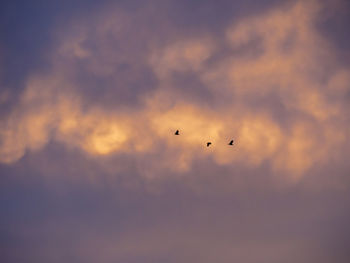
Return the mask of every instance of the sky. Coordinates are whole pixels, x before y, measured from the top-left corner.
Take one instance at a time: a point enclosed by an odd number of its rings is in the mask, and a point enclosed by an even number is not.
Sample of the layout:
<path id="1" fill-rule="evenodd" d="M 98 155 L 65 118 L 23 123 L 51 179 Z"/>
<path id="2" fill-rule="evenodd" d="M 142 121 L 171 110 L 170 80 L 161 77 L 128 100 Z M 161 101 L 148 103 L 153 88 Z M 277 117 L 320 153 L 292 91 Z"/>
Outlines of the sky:
<path id="1" fill-rule="evenodd" d="M 73 1 L 1 1 L 0 16 L 0 223 L 0 262 L 31 262 L 182 263 L 236 262 L 349 263 L 350 177 L 350 36 L 347 29 L 350 23 L 350 3 L 345 0 L 259 0 L 227 0 Z M 233 138 L 234 146 L 227 145 Z"/>

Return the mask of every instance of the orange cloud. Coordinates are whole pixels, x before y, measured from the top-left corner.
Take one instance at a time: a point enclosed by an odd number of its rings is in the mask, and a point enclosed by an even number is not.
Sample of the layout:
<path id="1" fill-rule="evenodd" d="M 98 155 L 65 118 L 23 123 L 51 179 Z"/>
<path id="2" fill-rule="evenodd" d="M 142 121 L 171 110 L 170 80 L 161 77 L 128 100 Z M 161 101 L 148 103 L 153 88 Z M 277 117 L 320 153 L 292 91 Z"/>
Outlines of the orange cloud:
<path id="1" fill-rule="evenodd" d="M 126 17 L 119 18 L 118 27 L 114 29 L 113 17 L 102 19 L 95 27 L 100 39 L 96 40 L 97 49 L 96 53 L 83 45 L 88 33 L 83 28 L 75 38 L 69 34 L 53 56 L 53 69 L 50 74 L 31 77 L 19 105 L 7 119 L 1 122 L 0 136 L 1 140 L 0 162 L 14 163 L 28 151 L 37 151 L 52 139 L 70 147 L 75 147 L 92 156 L 108 156 L 120 153 L 135 155 L 158 152 L 159 159 L 150 159 L 144 173 L 155 174 L 170 169 L 176 172 L 190 171 L 193 160 L 211 157 L 219 166 L 234 163 L 248 167 L 258 167 L 267 161 L 274 172 L 295 179 L 301 178 L 313 165 L 326 163 L 330 156 L 337 152 L 343 142 L 349 138 L 349 127 L 341 113 L 345 106 L 339 98 L 349 91 L 350 76 L 348 68 L 330 72 L 324 62 L 336 63 L 331 48 L 313 26 L 320 7 L 316 1 L 294 3 L 258 16 L 245 18 L 226 29 L 223 38 L 218 40 L 208 34 L 204 36 L 180 37 L 177 42 L 151 49 L 145 57 L 159 82 L 159 89 L 143 98 L 145 106 L 139 110 L 128 110 L 119 112 L 98 106 L 84 108 L 81 99 L 83 95 L 78 92 L 72 79 L 77 70 L 74 59 L 85 61 L 87 70 L 101 76 L 114 75 L 114 63 L 126 61 L 136 63 L 133 54 L 115 54 L 106 36 L 111 30 L 116 38 L 123 33 L 123 23 L 129 23 Z M 214 93 L 222 92 L 234 98 L 234 102 L 215 108 L 182 99 L 183 94 L 173 92 L 173 72 L 180 73 L 190 72 Z M 271 109 L 249 103 L 250 98 L 260 102 L 271 94 L 276 94 L 288 120 L 287 124 L 275 117 Z M 215 58 L 215 54 L 220 48 L 220 41 L 226 42 L 230 49 L 227 56 Z M 227 146 L 228 141 L 233 138 L 237 141 L 234 147 Z M 181 136 L 175 137 L 172 132 L 180 128 Z M 328 99 L 329 92 L 336 95 L 336 99 L 332 101 Z M 212 147 L 205 148 L 206 141 L 213 141 Z"/>

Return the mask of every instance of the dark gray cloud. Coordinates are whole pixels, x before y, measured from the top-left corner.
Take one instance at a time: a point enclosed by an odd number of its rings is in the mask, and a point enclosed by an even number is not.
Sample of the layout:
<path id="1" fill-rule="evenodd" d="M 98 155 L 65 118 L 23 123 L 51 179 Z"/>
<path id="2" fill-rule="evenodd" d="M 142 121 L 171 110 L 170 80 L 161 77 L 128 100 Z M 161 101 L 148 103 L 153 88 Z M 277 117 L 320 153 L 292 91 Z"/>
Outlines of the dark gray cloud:
<path id="1" fill-rule="evenodd" d="M 41 260 L 56 262 L 64 260 L 68 262 L 94 262 L 98 260 L 105 262 L 125 261 L 132 262 L 179 262 L 210 262 L 215 259 L 225 263 L 240 260 L 246 262 L 267 261 L 308 262 L 312 261 L 327 262 L 335 259 L 339 262 L 347 262 L 347 230 L 346 223 L 349 217 L 347 190 L 334 190 L 312 191 L 297 186 L 281 190 L 271 186 L 259 190 L 243 186 L 240 191 L 212 193 L 196 192 L 175 180 L 168 184 L 163 184 L 162 191 L 153 193 L 141 186 L 131 189 L 117 184 L 112 187 L 108 180 L 98 186 L 89 184 L 81 180 L 68 182 L 61 174 L 44 180 L 49 175 L 37 173 L 17 172 L 22 169 L 18 166 L 16 174 L 7 174 L 2 181 L 1 204 L 4 212 L 2 218 L 2 256 L 5 262 L 19 261 L 34 262 Z M 216 181 L 222 181 L 226 175 L 217 174 Z M 106 180 L 104 174 L 99 174 L 99 182 Z M 196 178 L 196 185 L 204 180 Z"/>

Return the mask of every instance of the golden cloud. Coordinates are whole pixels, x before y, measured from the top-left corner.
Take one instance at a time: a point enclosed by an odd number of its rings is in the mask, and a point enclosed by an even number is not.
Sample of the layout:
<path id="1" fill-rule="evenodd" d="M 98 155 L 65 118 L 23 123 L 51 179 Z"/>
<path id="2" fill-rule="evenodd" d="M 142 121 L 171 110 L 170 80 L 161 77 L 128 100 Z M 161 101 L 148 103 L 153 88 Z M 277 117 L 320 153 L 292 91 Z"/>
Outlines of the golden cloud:
<path id="1" fill-rule="evenodd" d="M 54 55 L 53 72 L 43 76 L 36 76 L 31 78 L 18 106 L 7 119 L 1 122 L 0 136 L 1 140 L 0 161 L 6 163 L 16 162 L 27 150 L 36 151 L 44 147 L 48 141 L 53 140 L 78 148 L 92 156 L 106 156 L 123 153 L 138 155 L 157 152 L 161 155 L 158 160 L 149 159 L 150 173 L 170 169 L 179 172 L 191 170 L 191 161 L 210 157 L 219 165 L 234 163 L 249 167 L 258 167 L 264 162 L 268 162 L 274 172 L 298 179 L 315 164 L 325 164 L 332 154 L 336 153 L 344 141 L 349 138 L 349 127 L 341 112 L 346 105 L 339 98 L 349 91 L 350 76 L 348 68 L 330 72 L 327 63 L 336 63 L 331 46 L 320 35 L 314 27 L 319 8 L 316 2 L 300 1 L 293 5 L 273 10 L 259 16 L 246 18 L 230 26 L 223 37 L 231 49 L 228 55 L 211 63 L 206 63 L 220 48 L 219 41 L 210 35 L 187 38 L 181 37 L 177 42 L 152 49 L 148 55 L 148 62 L 159 82 L 158 91 L 144 97 L 145 107 L 138 111 L 133 110 L 118 112 L 95 106 L 83 110 L 81 96 L 70 77 L 76 71 L 69 57 L 72 53 L 77 59 L 86 59 L 90 69 L 100 75 L 113 74 L 113 59 L 124 61 L 129 54 L 118 57 L 111 48 L 101 53 L 93 54 L 84 47 L 85 32 L 77 37 L 68 37 L 58 49 L 59 54 L 68 59 L 61 59 Z M 180 95 L 164 88 L 172 86 L 171 80 L 173 72 L 191 72 L 213 92 L 223 91 L 235 98 L 233 104 L 214 109 L 197 102 L 185 102 Z M 247 103 L 247 99 L 261 100 L 270 94 L 277 94 L 289 120 L 287 125 L 282 121 L 275 118 L 271 109 Z M 101 28 L 102 40 L 98 40 L 99 50 L 112 44 L 106 44 L 107 39 L 103 39 L 106 30 L 112 30 L 108 18 L 94 28 Z M 237 141 L 234 147 L 227 146 L 228 141 L 233 138 Z M 108 56 L 107 67 L 99 67 L 102 61 Z M 122 29 L 122 21 L 119 21 L 116 36 Z M 181 130 L 181 136 L 172 136 L 176 129 Z M 335 101 L 327 99 L 330 92 L 336 97 Z M 214 142 L 212 147 L 206 148 L 206 141 Z"/>

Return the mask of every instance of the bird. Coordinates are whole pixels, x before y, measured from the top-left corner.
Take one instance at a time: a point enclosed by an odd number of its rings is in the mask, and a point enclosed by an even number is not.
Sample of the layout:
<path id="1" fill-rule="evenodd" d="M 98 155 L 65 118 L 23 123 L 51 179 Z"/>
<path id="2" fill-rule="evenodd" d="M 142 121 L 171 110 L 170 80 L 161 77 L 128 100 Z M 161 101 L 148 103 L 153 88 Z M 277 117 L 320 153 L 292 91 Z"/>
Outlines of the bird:
<path id="1" fill-rule="evenodd" d="M 227 144 L 229 145 L 233 145 L 234 140 L 232 140 Z"/>
<path id="2" fill-rule="evenodd" d="M 211 144 L 211 142 L 207 142 L 207 146 L 208 148 Z"/>
<path id="3" fill-rule="evenodd" d="M 179 135 L 179 130 L 176 130 L 175 135 Z"/>

